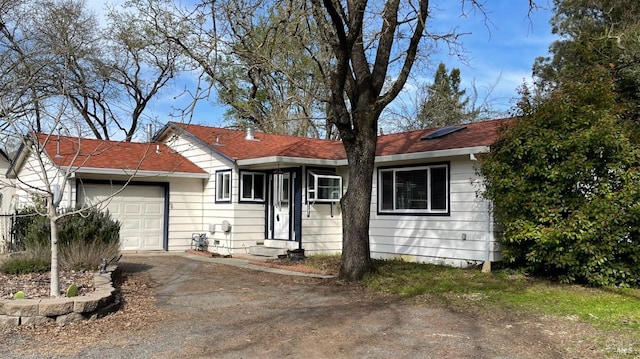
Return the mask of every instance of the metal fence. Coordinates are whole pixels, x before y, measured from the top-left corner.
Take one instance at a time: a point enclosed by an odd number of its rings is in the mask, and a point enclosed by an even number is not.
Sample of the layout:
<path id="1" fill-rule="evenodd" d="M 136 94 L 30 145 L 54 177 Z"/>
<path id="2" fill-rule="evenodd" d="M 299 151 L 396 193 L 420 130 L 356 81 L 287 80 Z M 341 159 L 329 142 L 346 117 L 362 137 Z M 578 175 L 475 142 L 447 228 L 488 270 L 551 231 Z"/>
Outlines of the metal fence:
<path id="1" fill-rule="evenodd" d="M 7 253 L 14 250 L 16 242 L 15 229 L 15 215 L 11 214 L 0 214 L 0 254 Z"/>

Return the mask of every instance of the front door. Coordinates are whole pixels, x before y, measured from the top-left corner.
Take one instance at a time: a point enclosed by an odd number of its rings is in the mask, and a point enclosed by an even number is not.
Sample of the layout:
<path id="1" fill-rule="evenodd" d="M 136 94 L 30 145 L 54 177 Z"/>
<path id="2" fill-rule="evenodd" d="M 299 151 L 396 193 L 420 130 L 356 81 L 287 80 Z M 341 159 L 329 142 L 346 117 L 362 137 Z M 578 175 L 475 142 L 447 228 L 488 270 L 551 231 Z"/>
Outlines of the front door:
<path id="1" fill-rule="evenodd" d="M 272 239 L 289 240 L 291 239 L 291 225 L 290 225 L 292 205 L 291 198 L 291 173 L 274 173 L 272 179 L 271 213 L 272 213 L 271 221 L 272 225 Z"/>

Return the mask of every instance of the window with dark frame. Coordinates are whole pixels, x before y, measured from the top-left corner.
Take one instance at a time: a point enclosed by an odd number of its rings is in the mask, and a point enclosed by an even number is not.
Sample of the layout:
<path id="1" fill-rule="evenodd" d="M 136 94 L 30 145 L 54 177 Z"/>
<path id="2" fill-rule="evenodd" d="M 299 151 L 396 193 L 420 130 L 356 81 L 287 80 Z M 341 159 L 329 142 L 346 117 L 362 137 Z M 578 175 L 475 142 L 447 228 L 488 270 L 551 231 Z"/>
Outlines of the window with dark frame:
<path id="1" fill-rule="evenodd" d="M 230 169 L 225 171 L 216 171 L 216 202 L 231 202 L 231 173 Z"/>
<path id="2" fill-rule="evenodd" d="M 265 174 L 257 172 L 242 172 L 241 177 L 241 195 L 240 199 L 244 201 L 259 201 L 261 202 L 265 200 Z"/>
<path id="3" fill-rule="evenodd" d="M 422 166 L 391 168 L 379 169 L 378 209 L 381 214 L 388 213 L 427 214 L 448 214 L 449 181 L 448 174 L 448 164 L 435 164 Z"/>

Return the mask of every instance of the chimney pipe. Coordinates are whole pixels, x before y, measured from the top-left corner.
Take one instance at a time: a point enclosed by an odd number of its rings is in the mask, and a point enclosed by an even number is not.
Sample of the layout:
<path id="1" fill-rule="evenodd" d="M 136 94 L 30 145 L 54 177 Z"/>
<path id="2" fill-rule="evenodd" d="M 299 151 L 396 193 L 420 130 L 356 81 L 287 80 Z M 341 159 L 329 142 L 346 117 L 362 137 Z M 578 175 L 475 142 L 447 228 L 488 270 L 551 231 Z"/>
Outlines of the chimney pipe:
<path id="1" fill-rule="evenodd" d="M 254 131 L 252 127 L 248 127 L 246 130 L 245 140 L 255 140 L 254 133 Z"/>
<path id="2" fill-rule="evenodd" d="M 152 124 L 150 123 L 148 124 L 147 125 L 147 142 L 151 142 L 153 137 L 152 134 Z"/>

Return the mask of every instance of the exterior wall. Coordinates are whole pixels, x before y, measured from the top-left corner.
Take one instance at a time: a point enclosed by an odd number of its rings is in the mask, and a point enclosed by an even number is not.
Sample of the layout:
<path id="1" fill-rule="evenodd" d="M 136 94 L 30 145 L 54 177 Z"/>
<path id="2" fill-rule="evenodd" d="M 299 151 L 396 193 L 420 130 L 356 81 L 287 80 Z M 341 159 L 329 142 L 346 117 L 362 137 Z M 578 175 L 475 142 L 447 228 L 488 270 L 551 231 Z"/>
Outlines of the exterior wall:
<path id="1" fill-rule="evenodd" d="M 303 181 L 302 230 L 302 246 L 305 250 L 305 255 L 322 254 L 336 254 L 341 252 L 342 246 L 342 214 L 339 202 L 333 204 L 333 218 L 331 215 L 331 205 L 327 203 L 320 203 L 310 204 L 307 200 L 307 184 L 306 171 L 305 169 Z M 337 174 L 343 177 L 343 195 L 347 190 L 347 168 L 341 168 L 336 171 Z"/>
<path id="2" fill-rule="evenodd" d="M 370 229 L 371 253 L 373 258 L 399 258 L 414 262 L 424 262 L 457 266 L 466 266 L 487 260 L 496 261 L 501 259 L 499 253 L 494 252 L 497 247 L 493 233 L 493 222 L 488 209 L 488 203 L 476 195 L 481 186 L 475 172 L 474 163 L 466 156 L 444 159 L 438 159 L 437 163 L 445 160 L 450 161 L 450 215 L 385 215 L 377 213 L 377 169 L 374 177 L 373 198 L 371 209 L 371 224 Z M 419 162 L 410 164 L 425 164 L 428 162 Z M 491 250 L 487 253 L 487 244 Z"/>
<path id="3" fill-rule="evenodd" d="M 6 174 L 9 167 L 10 167 L 10 163 L 6 161 L 4 157 L 0 155 L 0 215 L 5 215 L 10 214 L 14 211 L 13 194 L 16 192 L 14 187 L 15 181 L 6 178 Z"/>
<path id="4" fill-rule="evenodd" d="M 44 171 L 39 158 L 31 153 L 26 159 L 18 174 L 18 181 L 13 181 L 16 185 L 14 194 L 12 199 L 13 201 L 12 207 L 17 208 L 27 206 L 33 203 L 33 197 L 39 191 L 34 191 L 33 188 L 45 190 L 47 185 L 57 186 L 64 191 L 68 191 L 68 186 L 63 184 L 63 173 L 56 168 L 45 156 L 41 159 L 44 166 Z M 70 203 L 66 202 L 67 197 L 63 195 L 63 200 L 60 204 L 61 208 L 69 207 Z M 44 192 L 39 192 L 41 194 Z"/>
<path id="5" fill-rule="evenodd" d="M 183 251 L 191 247 L 191 239 L 193 233 L 206 232 L 203 230 L 203 200 L 202 191 L 204 179 L 171 179 L 169 183 L 168 247 L 168 251 Z"/>
<path id="6" fill-rule="evenodd" d="M 218 154 L 213 150 L 192 141 L 186 137 L 172 137 L 165 143 L 177 151 L 210 174 L 210 178 L 200 187 L 201 195 L 201 220 L 199 229 L 192 231 L 206 233 L 209 243 L 209 250 L 223 255 L 241 253 L 247 253 L 249 247 L 264 240 L 265 224 L 264 204 L 246 203 L 239 203 L 239 187 L 240 179 L 239 172 L 234 163 Z M 216 171 L 231 170 L 231 203 L 216 202 Z M 223 221 L 229 222 L 231 230 L 227 232 L 223 231 Z M 175 248 L 170 245 L 169 250 L 182 250 L 182 247 Z M 189 235 L 189 244 L 191 236 Z"/>

